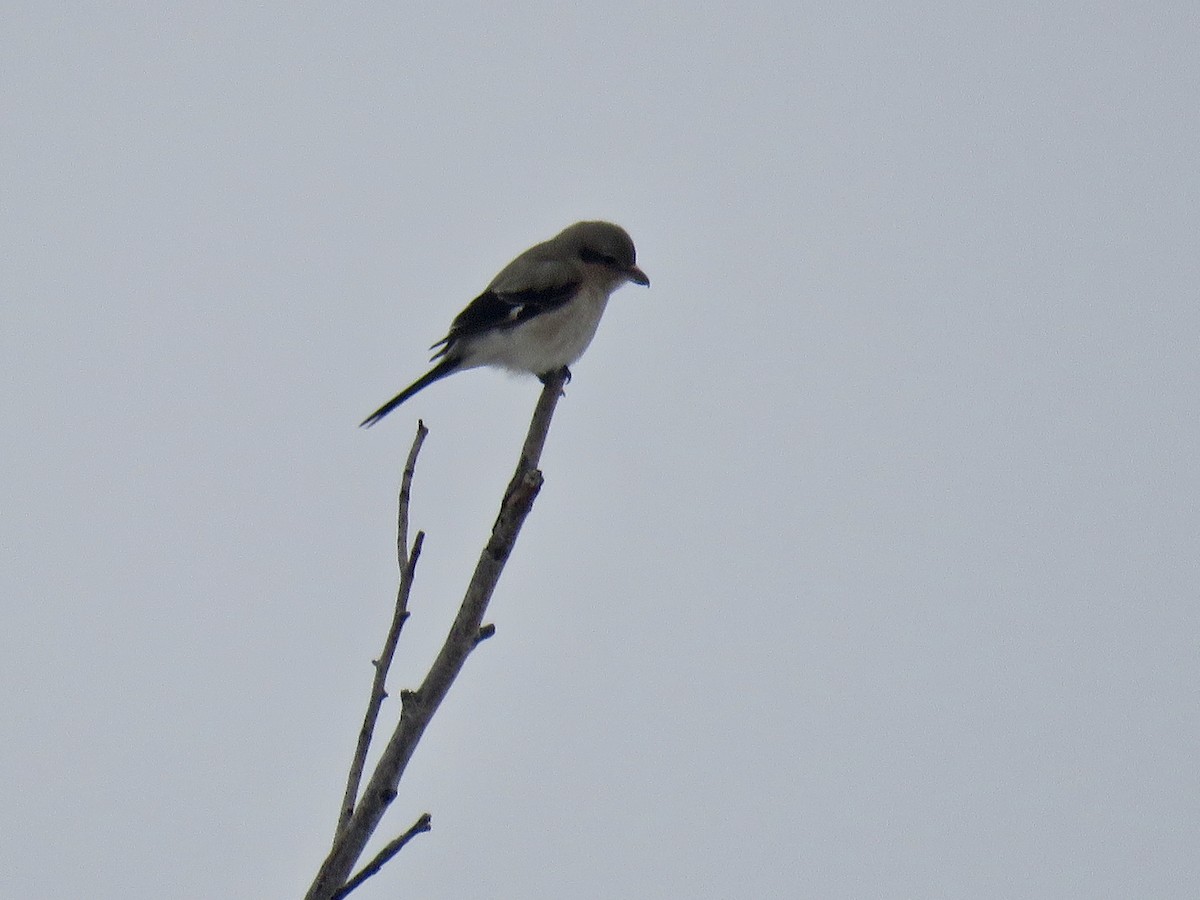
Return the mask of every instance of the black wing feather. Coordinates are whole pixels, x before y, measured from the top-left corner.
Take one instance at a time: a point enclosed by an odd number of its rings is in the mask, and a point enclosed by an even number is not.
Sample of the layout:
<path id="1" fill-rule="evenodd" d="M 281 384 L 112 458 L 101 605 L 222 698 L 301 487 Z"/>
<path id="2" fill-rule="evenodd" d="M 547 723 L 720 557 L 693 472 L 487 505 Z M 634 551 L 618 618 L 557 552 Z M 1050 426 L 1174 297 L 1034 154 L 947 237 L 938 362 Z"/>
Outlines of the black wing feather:
<path id="1" fill-rule="evenodd" d="M 516 292 L 506 292 L 486 291 L 473 300 L 454 320 L 447 336 L 430 348 L 441 348 L 434 358 L 445 355 L 453 341 L 497 329 L 513 327 L 539 315 L 561 307 L 574 296 L 579 287 L 579 282 L 573 281 L 556 287 Z"/>

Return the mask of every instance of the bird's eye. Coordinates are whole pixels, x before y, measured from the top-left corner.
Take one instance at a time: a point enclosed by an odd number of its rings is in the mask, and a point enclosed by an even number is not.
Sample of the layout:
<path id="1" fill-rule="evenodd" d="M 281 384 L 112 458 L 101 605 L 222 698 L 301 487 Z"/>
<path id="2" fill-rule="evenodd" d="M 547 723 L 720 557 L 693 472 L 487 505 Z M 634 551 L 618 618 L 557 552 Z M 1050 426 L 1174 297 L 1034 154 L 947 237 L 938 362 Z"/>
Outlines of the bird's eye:
<path id="1" fill-rule="evenodd" d="M 581 260 L 587 263 L 604 265 L 614 267 L 617 265 L 617 260 L 612 256 L 587 248 L 580 249 L 580 256 Z"/>

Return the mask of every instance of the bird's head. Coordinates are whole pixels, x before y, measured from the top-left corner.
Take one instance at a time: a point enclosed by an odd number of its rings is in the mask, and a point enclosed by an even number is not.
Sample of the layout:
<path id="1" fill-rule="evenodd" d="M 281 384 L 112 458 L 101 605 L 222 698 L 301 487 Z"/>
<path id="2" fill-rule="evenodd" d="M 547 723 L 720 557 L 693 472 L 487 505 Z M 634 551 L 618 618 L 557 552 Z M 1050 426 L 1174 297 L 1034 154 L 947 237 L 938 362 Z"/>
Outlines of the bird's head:
<path id="1" fill-rule="evenodd" d="M 575 256 L 585 264 L 592 266 L 600 266 L 610 271 L 615 281 L 628 281 L 645 286 L 649 285 L 649 278 L 636 264 L 636 252 L 633 241 L 625 230 L 617 225 L 602 221 L 583 221 L 570 226 L 558 235 L 555 241 L 560 242 Z"/>

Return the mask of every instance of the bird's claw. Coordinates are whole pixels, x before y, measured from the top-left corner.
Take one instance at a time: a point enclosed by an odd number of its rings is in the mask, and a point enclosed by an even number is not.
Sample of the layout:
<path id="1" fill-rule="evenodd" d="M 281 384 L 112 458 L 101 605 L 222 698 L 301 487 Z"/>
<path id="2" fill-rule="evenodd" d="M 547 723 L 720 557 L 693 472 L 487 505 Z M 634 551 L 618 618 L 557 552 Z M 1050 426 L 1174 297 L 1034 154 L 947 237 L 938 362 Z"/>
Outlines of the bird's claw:
<path id="1" fill-rule="evenodd" d="M 572 378 L 572 374 L 567 366 L 563 366 L 561 369 L 545 373 L 539 376 L 539 381 L 545 386 L 551 378 L 561 373 L 563 378 L 563 385 L 569 384 Z"/>

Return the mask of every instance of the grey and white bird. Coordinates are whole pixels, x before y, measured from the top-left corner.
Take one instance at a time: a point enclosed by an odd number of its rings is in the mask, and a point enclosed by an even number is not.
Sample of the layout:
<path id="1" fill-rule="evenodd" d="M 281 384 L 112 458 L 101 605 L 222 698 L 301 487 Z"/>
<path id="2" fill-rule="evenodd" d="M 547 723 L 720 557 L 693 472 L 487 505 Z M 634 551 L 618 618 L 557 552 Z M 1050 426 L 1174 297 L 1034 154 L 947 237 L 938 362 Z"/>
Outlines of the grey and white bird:
<path id="1" fill-rule="evenodd" d="M 455 318 L 446 337 L 432 346 L 436 366 L 365 419 L 360 425 L 370 427 L 426 386 L 460 370 L 489 366 L 546 377 L 573 364 L 590 345 L 611 294 L 627 281 L 648 287 L 650 278 L 637 266 L 634 243 L 626 231 L 613 223 L 587 220 L 571 225 L 553 238 L 524 251 L 500 271 L 484 291 Z"/>

